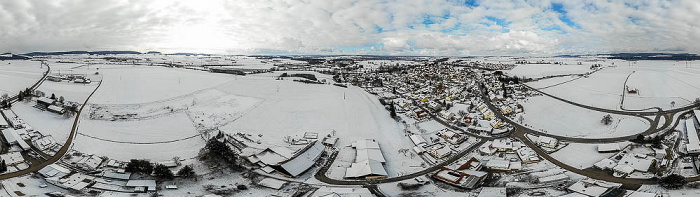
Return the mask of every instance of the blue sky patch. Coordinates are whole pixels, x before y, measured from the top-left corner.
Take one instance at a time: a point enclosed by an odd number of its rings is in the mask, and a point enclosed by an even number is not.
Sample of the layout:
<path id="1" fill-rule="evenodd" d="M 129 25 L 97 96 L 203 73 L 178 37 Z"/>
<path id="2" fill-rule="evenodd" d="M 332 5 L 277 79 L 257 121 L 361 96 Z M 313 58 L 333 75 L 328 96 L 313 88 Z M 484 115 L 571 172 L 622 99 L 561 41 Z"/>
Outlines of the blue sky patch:
<path id="1" fill-rule="evenodd" d="M 563 5 L 560 3 L 552 3 L 551 6 L 553 11 L 554 11 L 558 13 L 558 17 L 559 19 L 570 27 L 576 28 L 578 29 L 582 28 L 579 25 L 574 22 L 569 18 L 566 10 L 564 10 Z"/>

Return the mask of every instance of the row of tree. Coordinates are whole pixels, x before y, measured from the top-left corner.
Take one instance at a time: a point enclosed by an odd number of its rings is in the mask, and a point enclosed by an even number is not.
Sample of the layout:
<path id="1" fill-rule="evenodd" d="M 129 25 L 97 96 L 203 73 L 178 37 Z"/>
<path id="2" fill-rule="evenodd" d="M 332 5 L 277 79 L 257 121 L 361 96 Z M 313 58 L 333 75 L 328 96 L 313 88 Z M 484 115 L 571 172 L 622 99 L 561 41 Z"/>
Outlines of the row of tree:
<path id="1" fill-rule="evenodd" d="M 150 175 L 153 174 L 157 179 L 162 180 L 170 180 L 174 178 L 175 174 L 169 169 L 164 165 L 160 164 L 154 165 L 147 160 L 142 160 L 132 159 L 127 165 L 125 169 L 126 172 L 146 174 Z M 196 175 L 193 168 L 189 165 L 186 165 L 177 172 L 178 176 L 186 178 L 193 177 Z"/>

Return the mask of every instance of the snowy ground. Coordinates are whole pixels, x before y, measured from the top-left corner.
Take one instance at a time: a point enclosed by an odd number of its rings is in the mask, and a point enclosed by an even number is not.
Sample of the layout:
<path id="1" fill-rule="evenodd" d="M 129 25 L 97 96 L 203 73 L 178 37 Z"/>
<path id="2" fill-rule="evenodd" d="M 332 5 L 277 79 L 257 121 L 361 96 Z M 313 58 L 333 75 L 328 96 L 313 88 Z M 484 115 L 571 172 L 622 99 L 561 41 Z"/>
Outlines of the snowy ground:
<path id="1" fill-rule="evenodd" d="M 650 123 L 643 119 L 631 116 L 611 115 L 614 121 L 609 125 L 605 125 L 601 123 L 601 119 L 607 114 L 574 106 L 546 96 L 537 96 L 535 97 L 530 97 L 520 103 L 523 107 L 525 112 L 523 116 L 524 117 L 523 124 L 528 126 L 536 130 L 543 131 L 555 135 L 571 137 L 596 138 L 627 136 L 643 132 L 648 128 Z"/>
<path id="2" fill-rule="evenodd" d="M 104 104 L 135 104 L 159 101 L 185 95 L 200 90 L 209 88 L 236 79 L 238 76 L 230 75 L 209 73 L 205 72 L 173 68 L 155 67 L 133 66 L 109 66 L 101 68 L 99 72 L 103 75 L 103 83 L 100 88 L 91 99 L 89 103 Z"/>
<path id="3" fill-rule="evenodd" d="M 10 96 L 17 95 L 19 91 L 24 90 L 31 86 L 39 80 L 43 75 L 47 68 L 45 67 L 40 67 L 41 62 L 35 61 L 13 61 L 0 61 L 0 95 L 7 94 Z"/>
<path id="4" fill-rule="evenodd" d="M 503 72 L 510 76 L 526 77 L 531 78 L 538 78 L 548 76 L 558 75 L 575 74 L 584 74 L 592 71 L 590 68 L 592 63 L 587 62 L 586 64 L 579 65 L 572 62 L 569 64 L 562 65 L 556 64 L 520 64 L 511 70 Z"/>
<path id="5" fill-rule="evenodd" d="M 696 63 L 686 66 L 685 62 L 667 61 L 639 61 L 635 63 L 630 63 L 622 61 L 617 61 L 614 67 L 606 67 L 602 70 L 591 75 L 587 78 L 582 78 L 560 85 L 548 88 L 543 91 L 575 102 L 598 107 L 612 109 L 620 109 L 620 103 L 626 78 L 630 76 L 627 86 L 639 90 L 639 94 L 626 94 L 625 109 L 643 109 L 651 107 L 671 108 L 671 101 L 675 101 L 675 107 L 686 105 L 695 100 L 700 94 L 700 69 Z M 555 78 L 529 83 L 534 87 L 546 87 L 542 84 L 552 84 L 561 80 Z M 550 80 L 554 82 L 544 82 Z"/>
<path id="6" fill-rule="evenodd" d="M 0 196 L 9 196 L 8 192 L 9 193 L 14 193 L 19 192 L 23 194 L 22 196 L 45 196 L 45 193 L 58 192 L 68 193 L 68 191 L 48 183 L 42 178 L 34 177 L 28 175 L 24 175 L 26 176 L 17 177 L 0 181 L 2 187 L 0 190 Z"/>
<path id="7" fill-rule="evenodd" d="M 617 153 L 599 153 L 597 150 L 598 144 L 589 144 L 573 143 L 569 143 L 567 146 L 549 155 L 554 158 L 568 165 L 579 169 L 583 169 L 591 167 L 597 162 L 605 158 L 615 155 Z M 622 143 L 617 143 L 621 148 L 625 147 L 630 142 L 620 142 Z M 580 156 L 585 155 L 585 158 Z"/>
<path id="8" fill-rule="evenodd" d="M 657 61 L 653 62 L 643 61 L 634 66 L 635 73 L 630 76 L 627 86 L 634 89 L 638 89 L 639 94 L 626 94 L 625 103 L 625 107 L 631 109 L 638 109 L 647 108 L 650 106 L 657 106 L 666 109 L 673 108 L 670 102 L 675 102 L 675 107 L 684 106 L 692 103 L 695 99 L 700 97 L 700 67 L 696 65 L 686 67 L 683 63 L 672 61 Z"/>
<path id="9" fill-rule="evenodd" d="M 321 134 L 326 134 L 334 130 L 339 138 L 338 146 L 346 146 L 357 140 L 364 139 L 377 139 L 386 159 L 388 172 L 392 175 L 406 171 L 414 171 L 411 166 L 420 164 L 421 160 L 417 156 L 413 159 L 398 153 L 399 149 L 412 147 L 410 140 L 395 140 L 404 136 L 402 125 L 390 118 L 389 114 L 374 96 L 357 87 L 343 88 L 331 85 L 311 84 L 305 84 L 288 80 L 274 80 L 271 74 L 247 76 L 217 87 L 217 89 L 228 93 L 257 98 L 263 100 L 261 104 L 234 122 L 219 128 L 228 133 L 244 132 L 254 135 L 262 134 L 269 143 L 283 144 L 283 136 L 306 132 L 317 132 Z M 276 72 L 276 76 L 283 72 Z"/>
<path id="10" fill-rule="evenodd" d="M 534 88 L 540 89 L 544 89 L 564 84 L 576 80 L 580 79 L 583 77 L 575 76 L 563 76 L 561 77 L 557 77 L 545 79 L 540 80 L 527 83 L 527 85 L 528 85 Z"/>
<path id="11" fill-rule="evenodd" d="M 33 127 L 33 129 L 40 132 L 44 135 L 50 135 L 59 143 L 64 143 L 67 139 L 74 122 L 74 118 L 68 118 L 58 114 L 52 113 L 47 111 L 43 111 L 37 108 L 33 107 L 35 105 L 34 101 L 26 103 L 25 102 L 15 103 L 11 109 L 26 123 Z"/>

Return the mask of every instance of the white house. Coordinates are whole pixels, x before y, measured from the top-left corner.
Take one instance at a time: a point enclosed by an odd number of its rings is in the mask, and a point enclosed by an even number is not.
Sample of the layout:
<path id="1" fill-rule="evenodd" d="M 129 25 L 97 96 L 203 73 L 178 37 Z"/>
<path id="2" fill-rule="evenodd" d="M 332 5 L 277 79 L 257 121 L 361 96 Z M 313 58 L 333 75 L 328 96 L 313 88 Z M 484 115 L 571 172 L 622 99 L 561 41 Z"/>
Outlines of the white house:
<path id="1" fill-rule="evenodd" d="M 621 150 L 619 145 L 616 143 L 612 143 L 608 144 L 599 144 L 597 148 L 598 148 L 598 152 L 603 153 L 617 152 Z"/>
<path id="2" fill-rule="evenodd" d="M 540 146 L 550 148 L 556 148 L 558 145 L 558 140 L 554 138 L 546 136 L 539 136 L 538 139 L 537 144 Z"/>

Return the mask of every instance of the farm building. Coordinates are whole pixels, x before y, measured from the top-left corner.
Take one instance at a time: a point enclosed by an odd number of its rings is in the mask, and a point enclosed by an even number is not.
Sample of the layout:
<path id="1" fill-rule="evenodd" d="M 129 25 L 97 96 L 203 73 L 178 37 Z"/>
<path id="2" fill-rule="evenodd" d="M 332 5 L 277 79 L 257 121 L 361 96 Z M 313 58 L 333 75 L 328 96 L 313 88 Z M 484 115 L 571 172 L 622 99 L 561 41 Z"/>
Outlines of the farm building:
<path id="1" fill-rule="evenodd" d="M 322 143 L 318 141 L 314 141 L 308 145 L 303 149 L 299 151 L 289 159 L 280 163 L 276 165 L 272 165 L 271 167 L 286 175 L 293 177 L 297 177 L 306 171 L 314 165 L 317 159 L 319 159 L 323 152 L 325 147 Z"/>

